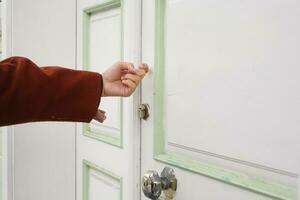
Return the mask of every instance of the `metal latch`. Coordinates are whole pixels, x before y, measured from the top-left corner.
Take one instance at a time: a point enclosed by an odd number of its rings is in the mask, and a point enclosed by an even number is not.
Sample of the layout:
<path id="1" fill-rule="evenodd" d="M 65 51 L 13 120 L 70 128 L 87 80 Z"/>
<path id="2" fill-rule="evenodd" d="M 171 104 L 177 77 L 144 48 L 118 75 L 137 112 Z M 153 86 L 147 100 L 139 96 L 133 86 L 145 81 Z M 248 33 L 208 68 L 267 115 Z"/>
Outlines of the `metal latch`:
<path id="1" fill-rule="evenodd" d="M 140 119 L 142 119 L 146 120 L 150 115 L 150 106 L 147 104 L 142 104 L 138 107 L 138 111 Z"/>

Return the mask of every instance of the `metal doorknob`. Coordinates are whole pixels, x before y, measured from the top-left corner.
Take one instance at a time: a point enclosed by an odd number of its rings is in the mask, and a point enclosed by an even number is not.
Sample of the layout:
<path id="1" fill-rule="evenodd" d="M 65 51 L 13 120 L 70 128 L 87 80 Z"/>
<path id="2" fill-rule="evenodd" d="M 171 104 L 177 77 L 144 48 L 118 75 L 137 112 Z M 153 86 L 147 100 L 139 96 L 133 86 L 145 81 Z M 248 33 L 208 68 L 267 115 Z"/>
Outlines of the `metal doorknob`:
<path id="1" fill-rule="evenodd" d="M 147 197 L 153 200 L 157 200 L 163 191 L 165 195 L 168 199 L 173 199 L 174 196 L 177 189 L 177 180 L 175 176 L 174 171 L 172 168 L 166 167 L 162 171 L 160 177 L 159 175 L 156 171 L 152 171 L 152 170 L 146 172 L 142 180 L 143 184 L 142 188 L 145 195 Z"/>

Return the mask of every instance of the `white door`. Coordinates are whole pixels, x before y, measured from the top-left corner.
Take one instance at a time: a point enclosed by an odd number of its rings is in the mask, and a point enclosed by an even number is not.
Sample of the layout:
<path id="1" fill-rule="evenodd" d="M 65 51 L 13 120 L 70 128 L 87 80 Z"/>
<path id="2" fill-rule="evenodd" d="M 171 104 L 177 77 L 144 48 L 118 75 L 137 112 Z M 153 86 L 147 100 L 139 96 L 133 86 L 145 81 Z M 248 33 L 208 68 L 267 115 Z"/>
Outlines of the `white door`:
<path id="1" fill-rule="evenodd" d="M 75 136 L 76 128 L 74 123 L 42 122 L 44 123 L 30 123 L 9 127 L 9 133 L 12 138 L 12 155 L 8 158 L 12 159 L 12 164 L 11 168 L 13 175 L 11 181 L 13 185 L 13 199 L 18 200 L 75 200 Z M 7 8 L 6 12 L 10 15 L 10 22 L 6 22 L 11 26 L 11 32 L 7 32 L 7 37 L 12 37 L 6 41 L 7 45 L 11 42 L 11 51 L 7 52 L 6 56 L 16 55 L 28 57 L 40 66 L 51 65 L 75 68 L 76 56 L 75 48 L 76 40 L 75 16 L 76 12 L 75 7 L 77 3 L 73 0 L 38 0 L 5 0 L 5 3 L 10 3 L 11 7 Z"/>
<path id="2" fill-rule="evenodd" d="M 101 99 L 100 108 L 106 111 L 107 120 L 102 124 L 94 121 L 88 124 L 77 123 L 77 199 L 90 200 L 102 199 L 117 200 L 129 200 L 138 199 L 139 193 L 138 185 L 139 179 L 139 140 L 138 131 L 139 123 L 136 106 L 138 102 L 137 92 L 135 96 L 128 98 L 113 97 L 113 98 L 104 97 Z M 140 45 L 140 6 L 139 1 L 131 0 L 122 1 L 118 0 L 77 0 L 77 69 L 82 69 L 100 72 L 100 73 L 117 61 L 122 60 L 138 63 L 139 59 Z"/>
<path id="3" fill-rule="evenodd" d="M 142 90 L 142 102 L 150 105 L 150 118 L 142 122 L 142 157 L 142 175 L 148 170 L 156 170 L 159 174 L 166 165 L 173 168 L 178 181 L 177 193 L 174 199 L 183 200 L 207 200 L 232 199 L 255 200 L 278 199 L 293 200 L 297 199 L 297 183 L 299 178 L 300 152 L 299 138 L 300 128 L 300 78 L 299 58 L 300 46 L 300 2 L 295 0 L 275 0 L 271 1 L 251 0 L 242 1 L 202 0 L 158 0 L 154 1 L 143 1 L 142 10 L 142 61 L 152 66 L 152 73 L 144 80 Z"/>

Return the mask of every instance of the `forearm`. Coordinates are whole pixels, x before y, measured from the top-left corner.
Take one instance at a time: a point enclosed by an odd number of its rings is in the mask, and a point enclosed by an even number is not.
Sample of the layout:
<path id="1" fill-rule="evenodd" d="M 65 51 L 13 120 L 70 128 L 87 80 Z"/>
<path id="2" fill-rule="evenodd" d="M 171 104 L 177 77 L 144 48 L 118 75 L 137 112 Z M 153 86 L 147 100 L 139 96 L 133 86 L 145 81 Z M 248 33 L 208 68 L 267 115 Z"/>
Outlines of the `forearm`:
<path id="1" fill-rule="evenodd" d="M 66 68 L 56 67 L 39 67 L 29 60 L 21 57 L 13 57 L 0 62 L 0 126 L 27 122 L 42 121 L 70 121 L 89 122 L 95 115 L 100 102 L 102 87 L 102 77 L 100 74 L 91 72 L 71 70 Z"/>

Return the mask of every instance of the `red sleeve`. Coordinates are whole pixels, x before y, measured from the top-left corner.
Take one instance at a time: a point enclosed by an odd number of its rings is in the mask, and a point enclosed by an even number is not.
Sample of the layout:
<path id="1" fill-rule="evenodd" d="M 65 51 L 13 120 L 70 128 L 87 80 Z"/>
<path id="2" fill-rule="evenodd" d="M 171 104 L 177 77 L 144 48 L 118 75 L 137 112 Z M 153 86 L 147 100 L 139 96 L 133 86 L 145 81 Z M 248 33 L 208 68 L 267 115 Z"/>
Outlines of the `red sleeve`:
<path id="1" fill-rule="evenodd" d="M 0 126 L 29 122 L 42 121 L 66 121 L 89 122 L 96 114 L 100 101 L 102 90 L 102 77 L 99 73 L 83 71 L 78 71 L 60 67 L 39 67 L 27 58 L 19 57 L 12 57 L 0 62 Z"/>

